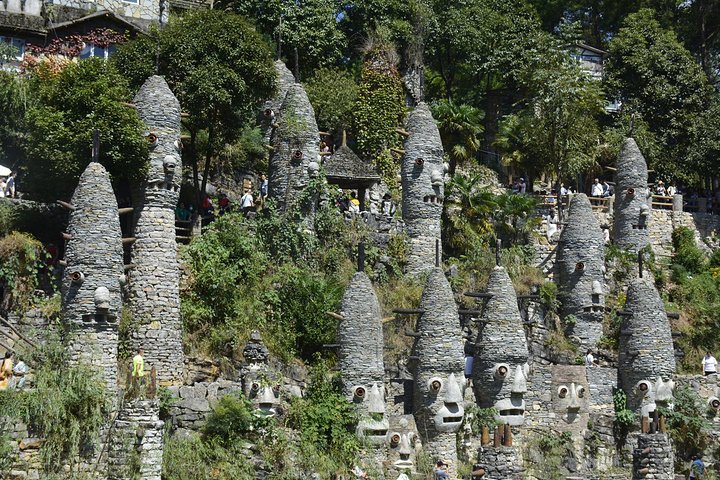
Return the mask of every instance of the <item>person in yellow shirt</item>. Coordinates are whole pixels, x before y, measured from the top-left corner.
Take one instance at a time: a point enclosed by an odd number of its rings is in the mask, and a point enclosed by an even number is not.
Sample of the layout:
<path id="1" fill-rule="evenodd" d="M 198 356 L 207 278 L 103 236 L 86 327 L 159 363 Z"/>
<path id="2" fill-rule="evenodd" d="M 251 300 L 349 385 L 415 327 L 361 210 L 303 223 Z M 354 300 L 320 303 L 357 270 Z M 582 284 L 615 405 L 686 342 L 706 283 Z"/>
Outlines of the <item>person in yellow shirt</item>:
<path id="1" fill-rule="evenodd" d="M 140 349 L 135 357 L 133 357 L 133 368 L 132 373 L 133 387 L 138 388 L 144 386 L 145 382 L 144 373 L 144 350 Z"/>

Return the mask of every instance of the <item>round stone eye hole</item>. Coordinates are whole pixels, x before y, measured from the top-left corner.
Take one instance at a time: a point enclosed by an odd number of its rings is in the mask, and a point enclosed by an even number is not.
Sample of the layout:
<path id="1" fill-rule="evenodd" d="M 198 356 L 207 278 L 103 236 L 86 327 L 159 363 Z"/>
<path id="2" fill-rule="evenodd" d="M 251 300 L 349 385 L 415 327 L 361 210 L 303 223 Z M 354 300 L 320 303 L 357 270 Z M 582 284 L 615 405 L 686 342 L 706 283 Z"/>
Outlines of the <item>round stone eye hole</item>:
<path id="1" fill-rule="evenodd" d="M 643 382 L 639 384 L 638 389 L 642 392 L 646 392 L 648 389 L 648 385 L 644 382 Z"/>
<path id="2" fill-rule="evenodd" d="M 438 392 L 440 389 L 442 385 L 440 381 L 438 380 L 433 380 L 430 385 L 431 389 L 435 392 Z"/>
<path id="3" fill-rule="evenodd" d="M 273 111 L 269 108 L 268 108 L 264 110 L 264 115 L 267 117 L 271 116 L 272 112 Z"/>
<path id="4" fill-rule="evenodd" d="M 559 396 L 562 398 L 566 397 L 568 393 L 568 392 L 567 388 L 563 387 L 559 389 Z"/>
<path id="5" fill-rule="evenodd" d="M 279 384 L 277 384 L 273 386 L 273 390 L 275 393 L 279 393 L 281 389 L 281 385 Z"/>
<path id="6" fill-rule="evenodd" d="M 417 158 L 415 161 L 415 166 L 418 168 L 422 168 L 424 165 L 424 159 L 422 158 Z"/>
<path id="7" fill-rule="evenodd" d="M 300 150 L 295 150 L 293 153 L 293 159 L 297 160 L 301 160 L 303 157 L 303 152 Z"/>
<path id="8" fill-rule="evenodd" d="M 716 398 L 711 401 L 711 407 L 715 409 L 719 409 L 720 407 L 720 400 Z"/>
<path id="9" fill-rule="evenodd" d="M 502 377 L 506 376 L 508 369 L 507 371 L 507 367 L 503 366 L 499 366 L 501 367 L 498 367 L 497 372 L 500 377 Z"/>
<path id="10" fill-rule="evenodd" d="M 583 398 L 585 395 L 585 389 L 582 387 L 581 387 L 577 389 L 577 394 L 578 398 Z"/>
<path id="11" fill-rule="evenodd" d="M 147 140 L 150 145 L 154 146 L 157 144 L 158 140 L 157 134 L 151 133 L 146 136 L 146 138 Z"/>
<path id="12" fill-rule="evenodd" d="M 361 387 L 357 387 L 354 392 L 355 396 L 359 398 L 363 398 L 365 396 L 366 392 L 365 388 Z"/>
<path id="13" fill-rule="evenodd" d="M 400 435 L 396 433 L 392 435 L 390 439 L 392 445 L 395 445 L 399 444 L 400 440 Z"/>
<path id="14" fill-rule="evenodd" d="M 634 195 L 635 193 L 635 192 L 634 188 L 628 188 L 626 192 L 628 196 L 629 195 Z"/>
<path id="15" fill-rule="evenodd" d="M 84 279 L 84 275 L 80 272 L 76 271 L 71 274 L 71 281 L 74 283 L 78 284 L 82 283 Z"/>
<path id="16" fill-rule="evenodd" d="M 577 262 L 575 266 L 575 270 L 579 272 L 584 270 L 585 266 L 586 265 L 582 262 Z"/>
<path id="17" fill-rule="evenodd" d="M 252 392 L 258 392 L 260 388 L 260 384 L 256 382 L 254 382 L 253 384 L 252 382 L 251 388 Z"/>

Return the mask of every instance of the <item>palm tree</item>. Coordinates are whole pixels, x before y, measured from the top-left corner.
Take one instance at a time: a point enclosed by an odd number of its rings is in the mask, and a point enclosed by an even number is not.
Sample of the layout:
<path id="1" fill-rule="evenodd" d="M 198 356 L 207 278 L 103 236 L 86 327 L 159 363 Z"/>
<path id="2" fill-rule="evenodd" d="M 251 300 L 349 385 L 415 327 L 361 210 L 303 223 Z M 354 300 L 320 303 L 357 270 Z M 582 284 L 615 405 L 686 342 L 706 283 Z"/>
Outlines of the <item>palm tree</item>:
<path id="1" fill-rule="evenodd" d="M 439 129 L 444 149 L 450 160 L 450 167 L 449 171 L 451 175 L 455 173 L 456 165 L 462 162 L 472 160 L 475 156 L 481 144 L 480 135 L 484 132 L 481 122 L 484 117 L 484 112 L 470 105 L 464 104 L 457 105 L 450 99 L 444 99 L 433 103 L 431 109 Z"/>

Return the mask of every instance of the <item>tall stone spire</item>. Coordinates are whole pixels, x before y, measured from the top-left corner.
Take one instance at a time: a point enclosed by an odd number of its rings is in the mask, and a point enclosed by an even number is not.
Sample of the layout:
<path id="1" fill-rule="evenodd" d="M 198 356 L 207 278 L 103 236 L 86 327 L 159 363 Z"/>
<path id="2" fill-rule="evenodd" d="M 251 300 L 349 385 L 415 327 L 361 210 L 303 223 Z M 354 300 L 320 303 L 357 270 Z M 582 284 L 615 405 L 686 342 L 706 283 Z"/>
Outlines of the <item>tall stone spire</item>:
<path id="1" fill-rule="evenodd" d="M 277 121 L 279 125 L 273 132 L 271 140 L 272 147 L 268 180 L 269 196 L 275 199 L 280 211 L 287 211 L 295 205 L 301 192 L 309 185 L 311 178 L 316 177 L 319 169 L 319 133 L 313 108 L 302 85 L 294 83 L 288 87 L 287 93 L 281 107 Z M 306 216 L 311 216 L 314 211 L 316 199 L 311 199 L 312 205 L 301 206 Z"/>
<path id="2" fill-rule="evenodd" d="M 152 75 L 141 87 L 134 99 L 140 119 L 145 122 L 150 149 L 150 168 L 147 178 L 133 187 L 133 203 L 135 210 L 134 242 L 131 254 L 131 261 L 135 266 L 131 273 L 130 292 L 130 308 L 138 327 L 131 335 L 130 343 L 134 349 L 144 348 L 147 366 L 155 365 L 159 382 L 166 384 L 181 384 L 184 370 L 181 323 L 179 309 L 179 269 L 175 234 L 175 207 L 178 200 L 182 171 L 180 133 L 181 106 L 163 78 Z"/>
<path id="3" fill-rule="evenodd" d="M 583 346 L 593 348 L 601 336 L 605 302 L 603 286 L 604 282 L 604 244 L 602 231 L 592 209 L 590 202 L 585 194 L 575 194 L 570 204 L 567 224 L 561 233 L 558 248 L 559 282 L 564 295 L 563 314 L 575 316 L 577 320 L 573 328 L 573 333 L 581 339 Z"/>
<path id="4" fill-rule="evenodd" d="M 628 137 L 624 142 L 616 162 L 615 214 L 613 229 L 615 244 L 627 249 L 638 251 L 650 243 L 648 229 L 651 213 L 648 203 L 649 194 L 647 182 L 648 178 L 647 164 L 634 139 Z"/>
<path id="5" fill-rule="evenodd" d="M 410 274 L 417 274 L 429 270 L 435 263 L 435 243 L 441 236 L 441 219 L 444 190 L 443 146 L 436 123 L 426 103 L 422 102 L 408 115 L 406 128 L 409 134 L 405 140 L 401 168 L 402 192 L 402 214 L 409 240 L 407 269 Z"/>
<path id="6" fill-rule="evenodd" d="M 117 384 L 117 361 L 118 319 L 122 306 L 121 283 L 124 279 L 122 239 L 117 202 L 110 181 L 109 174 L 100 163 L 91 162 L 81 176 L 71 202 L 74 208 L 70 215 L 68 230 L 70 237 L 67 243 L 65 258 L 67 265 L 63 273 L 61 292 L 62 296 L 62 318 L 71 329 L 71 360 L 79 360 L 102 369 L 106 386 L 114 390 Z"/>
<path id="7" fill-rule="evenodd" d="M 656 409 L 656 401 L 667 401 L 671 396 L 672 386 L 670 378 L 675 372 L 676 366 L 671 331 L 664 304 L 653 284 L 646 279 L 633 279 L 628 288 L 625 310 L 627 314 L 623 316 L 618 356 L 619 376 L 619 383 L 627 395 L 628 408 L 645 416 Z"/>
<path id="8" fill-rule="evenodd" d="M 413 355 L 417 357 L 417 362 L 414 372 L 415 388 L 414 393 L 414 414 L 417 426 L 427 452 L 449 462 L 449 478 L 456 478 L 457 459 L 456 442 L 456 434 L 462 423 L 464 411 L 462 388 L 465 384 L 463 342 L 458 313 L 452 290 L 442 270 L 438 267 L 430 269 L 419 307 L 425 311 L 418 318 L 417 330 L 420 335 L 414 344 Z"/>
<path id="9" fill-rule="evenodd" d="M 473 365 L 473 380 L 476 398 L 481 408 L 497 408 L 496 420 L 516 426 L 524 424 L 525 406 L 524 395 L 527 391 L 528 361 L 529 355 L 525 333 L 517 304 L 516 294 L 509 276 L 504 267 L 496 266 L 490 274 L 486 292 L 492 295 L 487 301 L 482 317 L 484 325 L 479 332 L 477 340 Z"/>

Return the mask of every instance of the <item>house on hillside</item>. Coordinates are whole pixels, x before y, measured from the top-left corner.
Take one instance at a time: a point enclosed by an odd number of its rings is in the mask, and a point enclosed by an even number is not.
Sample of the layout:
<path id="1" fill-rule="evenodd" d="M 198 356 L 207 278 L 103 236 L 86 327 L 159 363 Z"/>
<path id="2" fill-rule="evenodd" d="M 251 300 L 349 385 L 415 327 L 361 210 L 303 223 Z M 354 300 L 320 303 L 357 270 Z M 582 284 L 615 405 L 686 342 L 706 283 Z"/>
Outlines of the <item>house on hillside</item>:
<path id="1" fill-rule="evenodd" d="M 578 43 L 568 47 L 571 56 L 580 62 L 582 69 L 586 71 L 596 80 L 602 80 L 603 74 L 603 66 L 604 62 L 609 56 L 609 52 L 593 47 L 583 43 Z"/>
<path id="2" fill-rule="evenodd" d="M 0 55 L 10 68 L 17 68 L 28 54 L 37 54 L 38 50 L 63 56 L 84 58 L 94 56 L 106 57 L 113 52 L 116 40 L 146 33 L 152 23 L 167 22 L 169 11 L 202 8 L 207 5 L 204 0 L 102 0 L 93 1 L 73 0 L 0 0 L 0 41 L 6 45 L 0 45 Z"/>

